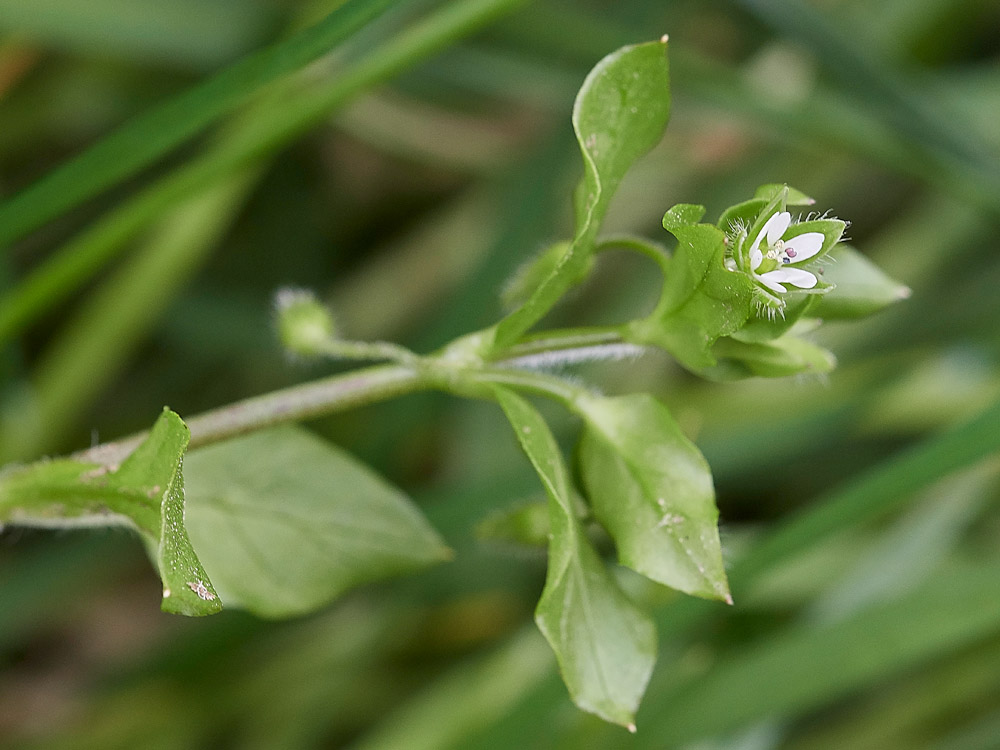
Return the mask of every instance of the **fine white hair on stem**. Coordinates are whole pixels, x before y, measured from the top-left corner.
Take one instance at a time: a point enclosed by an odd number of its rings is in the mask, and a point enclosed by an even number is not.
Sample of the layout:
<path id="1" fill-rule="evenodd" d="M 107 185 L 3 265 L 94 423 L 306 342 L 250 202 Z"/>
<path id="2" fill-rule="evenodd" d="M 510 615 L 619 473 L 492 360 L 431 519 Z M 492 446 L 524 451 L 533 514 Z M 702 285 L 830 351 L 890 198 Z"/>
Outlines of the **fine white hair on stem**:
<path id="1" fill-rule="evenodd" d="M 543 370 L 592 361 L 618 361 L 636 359 L 646 353 L 646 348 L 638 345 L 627 343 L 616 343 L 603 345 L 546 351 L 506 360 L 505 365 L 522 369 L 536 369 Z"/>

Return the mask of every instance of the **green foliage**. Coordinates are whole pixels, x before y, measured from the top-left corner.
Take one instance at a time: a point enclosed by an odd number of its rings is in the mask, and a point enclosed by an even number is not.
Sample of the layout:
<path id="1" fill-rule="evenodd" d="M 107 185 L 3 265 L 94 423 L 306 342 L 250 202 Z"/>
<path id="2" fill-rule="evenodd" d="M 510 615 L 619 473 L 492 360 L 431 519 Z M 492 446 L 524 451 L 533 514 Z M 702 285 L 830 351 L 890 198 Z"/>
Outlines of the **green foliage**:
<path id="1" fill-rule="evenodd" d="M 496 397 L 510 422 L 521 446 L 539 475 L 549 497 L 549 562 L 546 583 L 535 613 L 536 622 L 555 652 L 563 677 L 577 706 L 635 731 L 634 716 L 655 660 L 656 646 L 655 630 L 648 616 L 635 607 L 621 590 L 588 540 L 574 511 L 569 477 L 554 437 L 541 417 L 525 400 L 507 390 L 497 388 Z"/>
<path id="2" fill-rule="evenodd" d="M 579 447 L 582 473 L 596 517 L 615 539 L 621 563 L 655 580 L 690 594 L 730 601 L 717 526 L 718 515 L 709 467 L 696 447 L 683 434 L 665 406 L 646 394 L 614 398 L 586 398 L 578 403 L 586 424 Z"/>
<path id="3" fill-rule="evenodd" d="M 745 341 L 735 337 L 718 340 L 711 350 L 717 364 L 707 374 L 718 380 L 731 380 L 757 376 L 775 378 L 805 373 L 818 375 L 826 373 L 833 369 L 836 363 L 834 356 L 827 350 L 799 337 L 788 335 L 764 341 Z"/>
<path id="4" fill-rule="evenodd" d="M 156 662 L 98 684 L 91 713 L 107 723 L 59 746 L 184 747 L 216 742 L 250 747 L 619 747 L 620 731 L 564 710 L 566 692 L 586 712 L 631 729 L 642 727 L 635 746 L 923 747 L 926 699 L 896 698 L 894 680 L 923 667 L 960 685 L 960 724 L 938 747 L 965 746 L 953 738 L 996 735 L 985 732 L 996 631 L 996 597 L 981 595 L 995 571 L 995 469 L 981 464 L 997 448 L 995 269 L 985 250 L 993 239 L 1000 174 L 989 159 L 992 117 L 968 92 L 977 83 L 928 68 L 926 88 L 886 74 L 827 21 L 793 1 L 737 3 L 796 42 L 795 52 L 739 21 L 717 35 L 718 15 L 707 29 L 724 46 L 739 38 L 740 52 L 716 63 L 667 40 L 621 47 L 587 74 L 573 109 L 574 144 L 561 118 L 587 63 L 662 24 L 661 12 L 705 20 L 697 3 L 687 10 L 636 0 L 625 13 L 537 3 L 493 34 L 455 42 L 521 4 L 521 0 L 462 0 L 389 6 L 364 0 L 305 8 L 286 37 L 136 118 L 129 107 L 151 95 L 121 73 L 50 59 L 22 83 L 39 103 L 91 76 L 109 90 L 85 90 L 95 108 L 47 135 L 17 96 L 20 40 L 0 45 L 0 130 L 43 153 L 25 174 L 41 172 L 68 143 L 88 149 L 0 206 L 0 241 L 46 227 L 0 260 L 0 451 L 5 461 L 86 443 L 81 424 L 113 435 L 146 423 L 166 391 L 187 417 L 165 411 L 149 434 L 0 472 L 0 520 L 12 526 L 126 526 L 137 529 L 163 581 L 163 608 L 181 615 L 243 609 L 263 619 L 309 615 L 279 626 L 235 614 L 198 624 Z M 73 622 L 72 591 L 88 592 L 101 618 L 118 608 L 119 583 L 85 550 L 118 548 L 109 539 L 62 536 L 37 557 L 0 568 L 0 649 L 28 622 Z M 78 50 L 93 44 L 94 27 L 73 32 L 88 12 L 108 18 L 112 54 L 190 66 L 225 58 L 271 12 L 220 32 L 213 4 L 188 21 L 221 42 L 217 47 L 169 30 L 160 44 L 139 49 L 107 3 L 45 19 L 63 0 L 17 9 L 23 29 Z M 500 407 L 544 486 L 548 501 L 506 508 L 530 478 L 507 463 L 517 446 L 473 405 L 434 422 L 428 404 L 406 401 L 315 424 L 314 431 L 274 425 L 325 416 L 423 389 L 483 400 Z M 560 371 L 587 360 L 629 360 L 656 346 L 683 371 L 652 357 L 623 367 L 613 387 L 634 395 L 599 397 L 586 383 L 605 369 L 585 371 L 586 381 Z M 291 366 L 259 343 L 275 282 L 313 284 L 319 296 L 285 298 L 275 322 Z M 551 399 L 581 420 L 575 487 L 560 448 L 580 426 L 544 411 L 548 424 L 523 395 Z M 391 362 L 293 386 L 308 358 Z M 486 329 L 497 290 L 531 248 L 547 248 L 506 286 L 509 315 Z M 680 203 L 650 238 L 612 233 L 624 226 L 650 229 L 665 205 L 686 192 L 721 210 Z M 910 295 L 876 260 L 912 285 L 921 299 L 856 327 L 825 326 L 826 321 L 858 321 Z M 669 69 L 686 95 L 684 116 L 657 151 L 670 111 Z M 838 204 L 857 218 L 865 255 L 841 243 L 846 223 L 823 211 Z M 412 489 L 417 503 L 333 445 L 343 443 Z M 920 19 L 957 15 L 935 0 L 885 12 Z M 549 547 L 544 589 L 534 612 L 543 639 L 521 627 L 541 583 L 540 550 Z M 920 525 L 896 521 L 895 515 L 925 490 L 928 513 Z M 583 158 L 583 178 L 565 201 L 564 162 Z M 898 446 L 967 415 L 975 416 L 895 457 Z M 798 376 L 795 383 L 693 384 L 692 374 L 718 382 Z M 984 128 L 947 115 L 949 101 L 977 111 Z M 236 394 L 265 394 L 197 415 L 186 415 Z M 573 204 L 570 227 L 556 227 L 552 206 Z M 94 124 L 126 126 L 88 146 Z M 426 568 L 419 578 L 379 586 L 362 585 Z M 785 177 L 822 195 L 824 205 L 780 182 Z M 891 739 L 863 736 L 856 712 Z M 640 272 L 608 249 L 645 256 Z M 822 392 L 809 377 L 843 368 Z M 0 147 L 5 169 L 21 166 L 13 147 Z M 224 115 L 234 114 L 202 143 L 193 141 Z M 139 239 L 131 257 L 114 270 L 110 261 Z M 37 248 L 62 243 L 36 270 Z M 720 542 L 716 488 L 729 529 Z M 337 327 L 322 302 L 329 291 L 337 307 Z M 519 545 L 476 545 L 474 534 Z M 564 130 L 567 143 L 538 136 Z"/>
<path id="5" fill-rule="evenodd" d="M 163 581 L 163 611 L 186 615 L 207 615 L 221 611 L 222 604 L 189 540 L 185 522 L 185 497 L 182 464 L 189 437 L 188 429 L 176 414 L 165 409 L 148 436 L 120 466 L 108 466 L 68 459 L 37 463 L 21 469 L 14 469 L 0 477 L 0 519 L 26 525 L 94 525 L 126 523 L 141 533 Z"/>
<path id="6" fill-rule="evenodd" d="M 719 337 L 734 332 L 747 321 L 752 309 L 753 285 L 748 277 L 725 267 L 726 237 L 722 231 L 711 225 L 697 223 L 704 213 L 704 207 L 682 204 L 671 209 L 664 215 L 663 226 L 677 237 L 678 245 L 669 263 L 659 304 L 649 318 L 632 323 L 627 335 L 632 342 L 658 346 L 670 352 L 684 365 L 696 371 L 703 370 L 716 364 L 710 348 Z"/>
<path id="7" fill-rule="evenodd" d="M 390 0 L 351 0 L 320 22 L 227 68 L 206 82 L 159 106 L 85 152 L 0 208 L 0 247 L 5 245 L 113 184 L 130 176 L 172 148 L 190 138 L 242 103 L 254 92 L 312 62 L 391 5 Z"/>
<path id="8" fill-rule="evenodd" d="M 187 512 L 189 532 L 225 603 L 268 617 L 286 617 L 314 611 L 358 584 L 407 573 L 448 558 L 450 552 L 407 497 L 355 460 L 321 439 L 295 427 L 281 427 L 196 450 L 184 461 L 190 489 Z"/>
<path id="9" fill-rule="evenodd" d="M 819 299 L 814 315 L 828 320 L 861 318 L 876 312 L 910 296 L 909 288 L 892 279 L 876 265 L 849 245 L 839 245 L 830 252 L 829 256 L 833 263 L 825 270 L 824 279 L 833 286 L 831 292 Z"/>
<path id="10" fill-rule="evenodd" d="M 574 238 L 554 245 L 517 277 L 512 298 L 523 303 L 494 328 L 462 336 L 434 355 L 421 357 L 394 343 L 343 340 L 327 310 L 308 292 L 282 290 L 277 299 L 278 335 L 294 356 L 393 360 L 392 368 L 262 397 L 203 418 L 208 442 L 234 438 L 195 452 L 187 464 L 191 491 L 187 521 L 181 465 L 189 434 L 175 414 L 173 443 L 159 423 L 118 468 L 96 447 L 105 464 L 43 464 L 27 469 L 29 480 L 7 481 L 9 517 L 18 520 L 44 496 L 71 493 L 96 473 L 162 499 L 157 514 L 135 521 L 153 542 L 164 585 L 164 609 L 198 615 L 222 604 L 187 540 L 186 522 L 226 603 L 266 617 L 285 617 L 314 611 L 359 584 L 414 570 L 446 557 L 439 536 L 403 495 L 319 439 L 289 427 L 240 437 L 241 432 L 317 411 L 316 401 L 332 406 L 427 387 L 499 401 L 548 494 L 549 566 L 535 620 L 554 651 L 572 699 L 583 709 L 634 730 L 634 717 L 655 661 L 656 639 L 651 620 L 621 591 L 588 538 L 558 445 L 541 416 L 510 388 L 550 396 L 584 417 L 580 458 L 588 505 L 614 542 L 621 562 L 653 580 L 689 594 L 732 603 L 722 557 L 713 484 L 708 465 L 663 404 L 647 395 L 600 399 L 565 379 L 492 365 L 494 360 L 518 362 L 520 346 L 558 362 L 561 349 L 592 348 L 597 358 L 634 344 L 660 346 L 693 371 L 720 379 L 825 372 L 834 365 L 828 352 L 792 334 L 793 327 L 814 305 L 814 293 L 831 289 L 802 266 L 826 255 L 839 240 L 845 222 L 823 218 L 793 222 L 785 206 L 812 200 L 784 185 L 765 185 L 748 201 L 724 212 L 721 227 L 700 222 L 705 208 L 682 203 L 665 213 L 663 224 L 679 241 L 671 257 L 640 237 L 598 242 L 598 233 L 615 191 L 634 162 L 660 140 L 670 109 L 666 40 L 624 48 L 604 58 L 587 77 L 575 101 L 573 123 L 585 170 L 575 196 Z M 608 332 L 569 332 L 532 340 L 523 336 L 567 291 L 594 270 L 593 253 L 615 246 L 654 258 L 664 279 L 659 301 L 652 314 Z M 49 501 L 44 507 L 56 521 L 100 517 L 103 504 L 74 504 L 66 511 Z M 141 509 L 124 509 L 130 519 Z"/>
<path id="11" fill-rule="evenodd" d="M 606 57 L 589 73 L 576 98 L 572 121 L 584 164 L 584 175 L 575 192 L 575 231 L 573 239 L 554 268 L 535 289 L 524 304 L 499 323 L 496 329 L 493 348 L 502 349 L 514 343 L 549 311 L 573 284 L 579 281 L 593 253 L 599 228 L 616 189 L 631 165 L 660 141 L 670 113 L 669 85 L 666 40 L 622 48 Z"/>

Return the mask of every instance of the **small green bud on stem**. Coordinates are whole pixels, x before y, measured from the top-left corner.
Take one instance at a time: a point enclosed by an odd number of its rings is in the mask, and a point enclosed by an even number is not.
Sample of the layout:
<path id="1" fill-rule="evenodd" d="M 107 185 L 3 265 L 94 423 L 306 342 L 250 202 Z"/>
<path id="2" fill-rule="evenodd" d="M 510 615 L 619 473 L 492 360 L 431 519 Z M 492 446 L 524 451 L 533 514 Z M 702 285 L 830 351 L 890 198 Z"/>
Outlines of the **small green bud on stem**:
<path id="1" fill-rule="evenodd" d="M 328 350 L 330 341 L 336 337 L 335 325 L 332 315 L 316 298 L 312 292 L 303 289 L 283 288 L 276 293 L 275 302 L 279 336 L 282 344 L 289 352 L 307 357 L 323 354 Z"/>

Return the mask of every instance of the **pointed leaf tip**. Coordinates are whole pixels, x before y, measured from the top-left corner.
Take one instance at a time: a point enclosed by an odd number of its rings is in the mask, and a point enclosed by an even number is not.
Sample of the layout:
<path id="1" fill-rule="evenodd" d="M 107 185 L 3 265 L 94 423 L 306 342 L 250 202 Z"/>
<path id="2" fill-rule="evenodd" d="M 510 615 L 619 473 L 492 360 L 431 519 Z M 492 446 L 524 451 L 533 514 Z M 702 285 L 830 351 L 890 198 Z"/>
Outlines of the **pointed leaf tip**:
<path id="1" fill-rule="evenodd" d="M 656 656 L 655 626 L 649 616 L 636 607 L 622 590 L 586 536 L 573 507 L 569 475 L 555 440 L 543 419 L 529 403 L 510 391 L 496 389 L 497 398 L 515 431 L 519 443 L 538 473 L 547 492 L 550 523 L 549 562 L 545 586 L 535 613 L 536 623 L 556 655 L 564 681 L 574 702 L 582 709 L 625 727 L 634 726 L 634 716 L 649 679 Z"/>

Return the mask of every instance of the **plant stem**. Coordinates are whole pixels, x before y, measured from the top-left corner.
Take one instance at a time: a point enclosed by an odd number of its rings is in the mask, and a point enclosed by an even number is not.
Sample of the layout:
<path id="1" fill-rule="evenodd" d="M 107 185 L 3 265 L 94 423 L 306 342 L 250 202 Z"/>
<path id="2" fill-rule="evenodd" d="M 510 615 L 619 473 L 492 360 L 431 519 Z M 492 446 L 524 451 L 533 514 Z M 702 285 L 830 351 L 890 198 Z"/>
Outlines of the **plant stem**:
<path id="1" fill-rule="evenodd" d="M 419 361 L 420 357 L 410 350 L 395 343 L 384 341 L 365 342 L 331 338 L 321 348 L 323 354 L 334 359 L 375 360 L 386 360 L 403 364 L 414 364 Z"/>
<path id="2" fill-rule="evenodd" d="M 470 391 L 466 386 L 503 386 L 550 398 L 573 410 L 579 397 L 586 393 L 586 389 L 558 376 L 504 367 L 490 367 L 462 372 L 461 384 L 456 388 L 447 388 L 448 392 L 462 396 L 474 396 L 487 395 L 480 387 Z"/>
<path id="3" fill-rule="evenodd" d="M 490 386 L 504 386 L 551 398 L 572 409 L 577 399 L 586 392 L 583 388 L 557 376 L 494 365 L 484 366 L 464 364 L 456 365 L 434 357 L 424 357 L 411 364 L 396 364 L 375 366 L 306 383 L 244 400 L 185 419 L 191 434 L 189 450 L 283 423 L 309 419 L 418 391 L 436 389 L 463 397 L 491 398 Z M 102 444 L 72 455 L 75 460 L 110 465 L 120 463 L 145 439 L 147 433 L 139 433 L 118 441 Z"/>
<path id="4" fill-rule="evenodd" d="M 630 235 L 613 235 L 601 239 L 595 246 L 595 252 L 603 252 L 616 249 L 625 249 L 637 252 L 649 258 L 659 266 L 662 271 L 667 272 L 670 256 L 666 248 L 647 239 Z"/>
<path id="5" fill-rule="evenodd" d="M 398 365 L 381 365 L 330 377 L 254 397 L 206 412 L 185 420 L 191 432 L 189 450 L 281 423 L 302 420 L 325 415 L 385 399 L 433 387 L 432 381 L 426 373 L 415 367 Z M 121 463 L 146 436 L 145 432 L 118 441 L 100 445 L 72 455 L 77 460 L 106 464 Z"/>
<path id="6" fill-rule="evenodd" d="M 510 360 L 564 350 L 594 348 L 625 344 L 620 326 L 610 325 L 549 330 L 527 335 L 518 343 L 502 352 L 502 360 Z"/>

